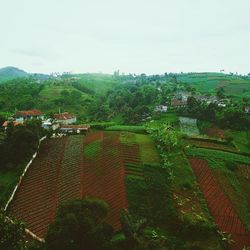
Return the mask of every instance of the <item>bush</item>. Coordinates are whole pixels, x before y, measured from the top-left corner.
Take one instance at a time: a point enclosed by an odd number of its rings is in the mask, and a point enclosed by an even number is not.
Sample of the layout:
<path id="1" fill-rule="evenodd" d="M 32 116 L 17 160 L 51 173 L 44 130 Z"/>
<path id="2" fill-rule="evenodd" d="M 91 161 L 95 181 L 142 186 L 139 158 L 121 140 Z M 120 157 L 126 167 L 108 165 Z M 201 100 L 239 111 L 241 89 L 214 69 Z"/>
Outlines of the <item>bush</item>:
<path id="1" fill-rule="evenodd" d="M 236 162 L 229 160 L 225 162 L 225 165 L 229 170 L 234 171 L 237 169 L 237 165 Z"/>
<path id="2" fill-rule="evenodd" d="M 202 217 L 198 215 L 197 216 L 196 218 L 192 217 L 188 215 L 183 215 L 181 219 L 182 220 L 182 224 L 181 231 L 184 236 L 190 238 L 201 238 L 206 237 L 216 231 L 216 226 Z"/>

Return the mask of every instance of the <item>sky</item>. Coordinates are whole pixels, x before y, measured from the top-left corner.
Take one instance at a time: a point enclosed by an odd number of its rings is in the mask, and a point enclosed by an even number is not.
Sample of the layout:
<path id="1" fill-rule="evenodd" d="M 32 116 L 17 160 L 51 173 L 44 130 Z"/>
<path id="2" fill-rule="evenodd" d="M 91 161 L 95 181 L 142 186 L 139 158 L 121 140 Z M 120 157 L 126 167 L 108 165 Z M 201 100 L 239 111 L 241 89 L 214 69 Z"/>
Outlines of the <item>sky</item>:
<path id="1" fill-rule="evenodd" d="M 250 0 L 244 0 L 0 0 L 0 67 L 11 66 L 18 67 L 28 72 L 44 73 L 59 72 L 72 72 L 76 73 L 95 72 L 112 73 L 116 70 L 126 73 L 135 73 L 158 74 L 166 72 L 217 72 L 223 69 L 227 72 L 238 72 L 244 74 L 250 72 Z"/>

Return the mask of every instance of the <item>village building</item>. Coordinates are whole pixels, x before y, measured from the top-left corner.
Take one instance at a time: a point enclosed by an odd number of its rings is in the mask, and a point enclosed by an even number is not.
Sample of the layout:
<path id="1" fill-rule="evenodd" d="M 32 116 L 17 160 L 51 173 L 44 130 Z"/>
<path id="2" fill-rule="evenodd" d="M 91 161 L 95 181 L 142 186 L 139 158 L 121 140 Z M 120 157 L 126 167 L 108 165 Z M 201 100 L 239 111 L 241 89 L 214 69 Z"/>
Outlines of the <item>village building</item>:
<path id="1" fill-rule="evenodd" d="M 24 122 L 16 121 L 5 121 L 2 125 L 3 128 L 4 126 L 5 130 L 6 130 L 8 126 L 8 124 L 12 122 L 14 126 L 22 125 L 23 123 Z"/>
<path id="2" fill-rule="evenodd" d="M 67 112 L 63 112 L 65 113 L 54 114 L 53 117 L 58 123 L 66 125 L 75 123 L 77 121 L 76 116 Z"/>
<path id="3" fill-rule="evenodd" d="M 219 102 L 218 105 L 218 107 L 223 107 L 223 108 L 227 106 L 226 103 L 222 102 Z"/>
<path id="4" fill-rule="evenodd" d="M 244 111 L 245 109 L 245 113 L 250 113 L 250 106 L 245 106 Z"/>
<path id="5" fill-rule="evenodd" d="M 181 108 L 186 106 L 186 102 L 178 99 L 177 98 L 173 98 L 171 101 L 171 107 L 176 108 Z"/>
<path id="6" fill-rule="evenodd" d="M 59 123 L 55 121 L 52 120 L 54 119 L 48 119 L 42 122 L 42 127 L 47 130 L 52 129 L 54 131 L 60 127 Z"/>
<path id="7" fill-rule="evenodd" d="M 18 111 L 15 113 L 14 117 L 16 122 L 24 122 L 26 120 L 35 119 L 39 119 L 44 120 L 44 115 L 41 111 L 34 109 L 34 110 Z"/>
<path id="8" fill-rule="evenodd" d="M 61 124 L 60 129 L 59 129 L 61 133 L 87 133 L 89 131 L 90 127 L 89 125 L 65 125 Z"/>
<path id="9" fill-rule="evenodd" d="M 192 93 L 188 92 L 180 92 L 176 94 L 176 98 L 183 101 L 183 102 L 187 102 L 188 97 L 192 96 Z"/>
<path id="10" fill-rule="evenodd" d="M 167 112 L 168 108 L 168 106 L 164 105 L 160 105 L 156 106 L 154 110 L 157 112 Z"/>

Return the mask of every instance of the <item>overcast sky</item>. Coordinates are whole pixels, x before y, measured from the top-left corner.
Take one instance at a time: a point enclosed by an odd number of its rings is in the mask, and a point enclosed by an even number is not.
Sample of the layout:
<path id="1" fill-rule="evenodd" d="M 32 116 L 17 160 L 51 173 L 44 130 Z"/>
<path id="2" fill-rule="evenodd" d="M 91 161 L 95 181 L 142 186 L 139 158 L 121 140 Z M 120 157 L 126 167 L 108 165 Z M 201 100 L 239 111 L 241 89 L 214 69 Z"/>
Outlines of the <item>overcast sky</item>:
<path id="1" fill-rule="evenodd" d="M 250 0 L 0 0 L 0 67 L 9 66 L 15 66 L 30 72 L 44 72 L 44 73 L 69 71 L 74 72 L 99 72 L 112 73 L 119 68 L 121 72 L 142 73 L 187 72 L 218 71 L 223 68 L 228 72 L 235 72 L 246 73 L 250 72 Z"/>

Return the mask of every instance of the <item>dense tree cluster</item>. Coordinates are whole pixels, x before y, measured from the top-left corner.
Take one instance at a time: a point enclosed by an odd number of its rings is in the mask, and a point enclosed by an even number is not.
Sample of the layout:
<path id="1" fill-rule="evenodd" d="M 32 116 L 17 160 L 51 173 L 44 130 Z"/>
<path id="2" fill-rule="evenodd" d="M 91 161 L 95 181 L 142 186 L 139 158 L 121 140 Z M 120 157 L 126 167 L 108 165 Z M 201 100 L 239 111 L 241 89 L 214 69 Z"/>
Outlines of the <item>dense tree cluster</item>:
<path id="1" fill-rule="evenodd" d="M 41 120 L 30 120 L 23 125 L 19 125 L 14 127 L 13 123 L 9 123 L 6 132 L 6 136 L 4 140 L 0 145 L 0 164 L 1 168 L 10 168 L 29 159 L 36 150 L 39 144 L 39 140 L 43 133 L 43 129 L 41 127 Z"/>
<path id="2" fill-rule="evenodd" d="M 12 219 L 12 220 L 8 217 L 7 217 L 5 212 L 1 209 L 0 210 L 0 249 L 9 250 L 14 250 L 25 249 L 25 228 L 24 224 L 18 221 Z"/>
<path id="3" fill-rule="evenodd" d="M 187 107 L 180 112 L 184 115 L 185 115 L 202 120 L 205 120 L 216 124 L 222 128 L 228 128 L 238 130 L 248 130 L 250 126 L 250 116 L 243 111 L 242 108 L 239 108 L 234 106 L 228 105 L 228 107 L 224 108 L 225 107 L 220 107 L 216 104 L 215 103 L 205 104 L 196 100 L 194 97 L 189 97 L 187 101 Z"/>

